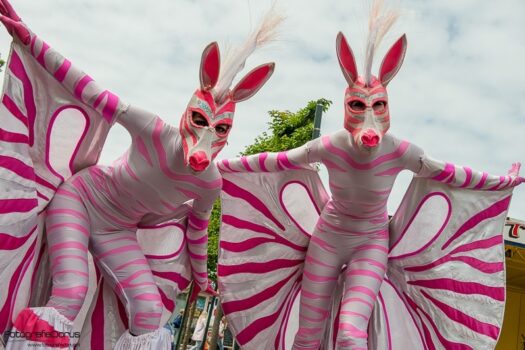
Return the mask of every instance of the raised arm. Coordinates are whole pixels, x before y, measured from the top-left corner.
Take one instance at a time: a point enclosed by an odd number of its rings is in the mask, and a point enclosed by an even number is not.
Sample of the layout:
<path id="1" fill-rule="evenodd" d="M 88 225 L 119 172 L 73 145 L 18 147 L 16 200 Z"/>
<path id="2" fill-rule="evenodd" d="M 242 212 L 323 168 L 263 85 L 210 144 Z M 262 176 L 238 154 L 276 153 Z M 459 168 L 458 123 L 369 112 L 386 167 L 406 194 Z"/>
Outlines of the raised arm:
<path id="1" fill-rule="evenodd" d="M 312 169 L 309 163 L 314 163 L 321 160 L 319 149 L 320 139 L 315 139 L 297 148 L 291 150 L 271 153 L 267 152 L 228 160 L 222 160 L 217 162 L 217 166 L 221 172 L 272 172 L 297 169 Z"/>
<path id="2" fill-rule="evenodd" d="M 33 33 L 29 29 L 21 20 L 7 0 L 0 0 L 0 20 L 5 26 L 11 35 L 25 45 L 28 51 L 43 68 L 59 82 L 67 90 L 81 101 L 99 112 L 109 124 L 113 124 L 120 113 L 126 110 L 127 105 L 122 102 L 118 96 L 107 90 L 103 89 L 97 85 L 91 77 L 76 67 L 68 60 Z"/>
<path id="3" fill-rule="evenodd" d="M 451 163 L 447 163 L 424 156 L 421 160 L 422 164 L 421 169 L 417 174 L 418 177 L 423 177 L 450 184 L 451 186 L 474 189 L 485 190 L 501 190 L 516 186 L 525 181 L 525 178 L 519 176 L 520 163 L 514 163 L 506 176 L 501 176 L 489 175 L 488 173 L 476 171 L 468 167 L 463 167 L 457 166 Z"/>

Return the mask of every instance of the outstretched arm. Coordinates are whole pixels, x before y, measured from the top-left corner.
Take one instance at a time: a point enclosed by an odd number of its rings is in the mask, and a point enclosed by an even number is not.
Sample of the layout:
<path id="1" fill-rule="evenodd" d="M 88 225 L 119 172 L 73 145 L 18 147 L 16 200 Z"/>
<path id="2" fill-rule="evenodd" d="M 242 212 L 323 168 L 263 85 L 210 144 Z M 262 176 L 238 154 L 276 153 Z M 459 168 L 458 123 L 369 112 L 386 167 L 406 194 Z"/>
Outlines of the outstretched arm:
<path id="1" fill-rule="evenodd" d="M 417 174 L 418 177 L 423 177 L 450 184 L 451 186 L 474 189 L 485 190 L 501 190 L 516 186 L 525 181 L 525 178 L 519 176 L 520 163 L 514 163 L 506 176 L 501 176 L 489 175 L 488 173 L 476 171 L 468 167 L 461 167 L 453 164 L 440 161 L 424 156 L 421 160 L 422 164 L 421 169 Z"/>
<path id="2" fill-rule="evenodd" d="M 7 0 L 0 0 L 0 20 L 5 26 L 11 35 L 25 45 L 28 51 L 43 68 L 59 82 L 63 87 L 80 100 L 94 109 L 98 111 L 110 125 L 114 122 L 121 112 L 125 111 L 127 107 L 115 94 L 98 86 L 91 77 L 76 67 L 68 60 L 33 33 L 29 29 L 21 20 Z"/>
<path id="3" fill-rule="evenodd" d="M 222 160 L 217 162 L 217 166 L 221 172 L 273 172 L 286 170 L 303 169 L 313 169 L 309 164 L 320 161 L 319 145 L 320 139 L 315 139 L 297 148 L 291 150 L 271 153 L 267 152 L 228 160 Z"/>

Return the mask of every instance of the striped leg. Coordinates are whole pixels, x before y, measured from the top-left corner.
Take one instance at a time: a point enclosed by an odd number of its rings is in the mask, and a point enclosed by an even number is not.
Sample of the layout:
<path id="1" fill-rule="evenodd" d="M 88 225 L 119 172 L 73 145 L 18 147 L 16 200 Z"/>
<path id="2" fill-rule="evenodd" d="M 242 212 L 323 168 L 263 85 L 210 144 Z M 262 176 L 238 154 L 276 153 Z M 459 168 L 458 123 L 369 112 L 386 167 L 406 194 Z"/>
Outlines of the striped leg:
<path id="1" fill-rule="evenodd" d="M 125 306 L 129 321 L 130 332 L 135 335 L 140 335 L 155 331 L 160 327 L 160 323 L 162 311 L 162 302 L 149 265 L 137 241 L 135 232 L 124 231 L 108 234 L 95 234 L 91 236 L 91 250 L 97 263 L 104 271 L 115 291 Z"/>
<path id="2" fill-rule="evenodd" d="M 318 230 L 316 229 L 312 236 L 307 253 L 303 275 L 300 305 L 299 329 L 294 340 L 293 350 L 306 349 L 318 350 L 320 346 L 321 340 L 331 305 L 331 297 L 336 285 L 337 279 L 340 272 L 340 263 L 336 252 L 336 248 L 321 238 Z"/>
<path id="3" fill-rule="evenodd" d="M 52 291 L 50 299 L 47 305 L 54 308 L 72 322 L 77 315 L 84 301 L 88 286 L 88 269 L 87 250 L 90 232 L 90 227 L 86 209 L 76 191 L 68 185 L 61 185 L 50 204 L 47 211 L 46 228 L 51 266 L 52 280 Z"/>
<path id="4" fill-rule="evenodd" d="M 367 239 L 365 243 L 360 245 L 354 250 L 346 271 L 345 282 L 345 289 L 342 301 L 340 312 L 339 330 L 337 340 L 337 349 L 367 350 L 367 344 L 368 336 L 367 329 L 372 310 L 384 277 L 388 255 L 388 239 L 385 237 L 378 237 L 374 239 Z"/>

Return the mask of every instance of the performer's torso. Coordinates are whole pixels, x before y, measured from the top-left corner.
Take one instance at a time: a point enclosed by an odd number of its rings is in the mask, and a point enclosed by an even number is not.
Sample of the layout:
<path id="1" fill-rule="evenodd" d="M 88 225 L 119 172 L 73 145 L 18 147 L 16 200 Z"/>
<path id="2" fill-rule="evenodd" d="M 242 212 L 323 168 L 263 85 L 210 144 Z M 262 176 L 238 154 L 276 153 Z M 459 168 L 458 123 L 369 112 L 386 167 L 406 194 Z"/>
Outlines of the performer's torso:
<path id="1" fill-rule="evenodd" d="M 386 227 L 388 222 L 387 201 L 397 176 L 402 170 L 409 169 L 413 170 L 417 168 L 422 151 L 417 147 L 405 141 L 401 141 L 392 135 L 386 134 L 376 150 L 370 153 L 366 153 L 357 149 L 350 134 L 345 129 L 330 135 L 326 136 L 321 141 L 321 160 L 327 166 L 329 175 L 329 183 L 332 194 L 332 200 L 327 206 L 324 214 L 328 220 L 335 224 L 345 226 L 353 230 L 371 232 Z M 344 218 L 339 218 L 334 222 L 336 216 L 344 216 Z"/>
<path id="2" fill-rule="evenodd" d="M 121 157 L 110 166 L 103 166 L 97 165 L 84 170 L 74 177 L 73 183 L 78 190 L 78 182 L 85 182 L 87 186 L 81 192 L 91 191 L 91 196 L 86 196 L 86 200 L 95 200 L 107 210 L 115 211 L 115 214 L 132 223 L 138 223 L 145 214 L 170 215 L 182 204 L 190 200 L 208 198 L 212 201 L 218 196 L 222 183 L 222 179 L 215 165 L 211 164 L 208 169 L 199 174 L 192 173 L 189 167 L 185 166 L 182 145 L 180 135 L 177 129 L 165 123 L 158 117 L 150 121 L 140 132 L 132 135 L 132 145 Z"/>

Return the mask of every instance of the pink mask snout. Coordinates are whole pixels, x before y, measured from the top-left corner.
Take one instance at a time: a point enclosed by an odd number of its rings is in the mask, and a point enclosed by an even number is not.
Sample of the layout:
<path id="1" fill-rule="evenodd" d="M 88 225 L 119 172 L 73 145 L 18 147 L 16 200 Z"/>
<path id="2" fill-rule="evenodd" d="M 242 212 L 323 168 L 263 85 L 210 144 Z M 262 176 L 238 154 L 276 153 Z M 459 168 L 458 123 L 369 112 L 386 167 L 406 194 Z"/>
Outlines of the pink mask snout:
<path id="1" fill-rule="evenodd" d="M 361 143 L 365 146 L 373 148 L 377 146 L 380 142 L 380 137 L 375 131 L 371 129 L 367 129 L 360 135 Z"/>
<path id="2" fill-rule="evenodd" d="M 191 168 L 195 171 L 200 172 L 204 170 L 209 166 L 210 162 L 210 161 L 207 157 L 206 153 L 202 151 L 198 151 L 196 152 L 190 156 L 189 160 L 189 164 Z"/>

